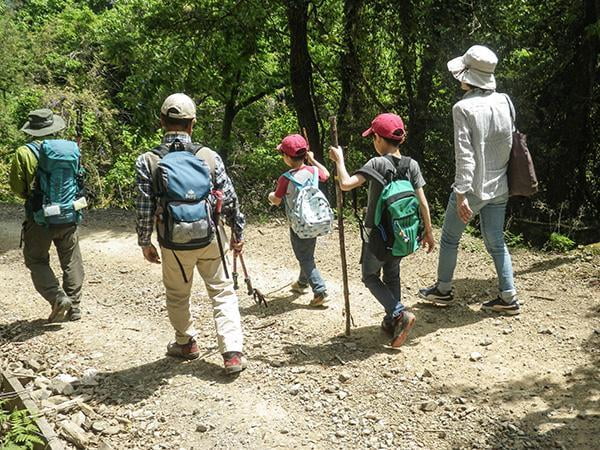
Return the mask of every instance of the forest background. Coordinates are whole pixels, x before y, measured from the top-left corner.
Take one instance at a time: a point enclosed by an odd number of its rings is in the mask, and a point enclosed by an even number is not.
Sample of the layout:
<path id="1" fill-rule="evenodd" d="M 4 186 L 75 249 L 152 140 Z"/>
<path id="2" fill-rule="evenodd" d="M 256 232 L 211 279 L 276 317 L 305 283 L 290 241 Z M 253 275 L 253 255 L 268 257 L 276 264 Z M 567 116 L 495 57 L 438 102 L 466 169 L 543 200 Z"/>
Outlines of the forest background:
<path id="1" fill-rule="evenodd" d="M 451 107 L 462 95 L 458 85 L 446 68 L 446 62 L 474 44 L 486 44 L 498 54 L 498 91 L 510 94 L 517 108 L 517 126 L 528 135 L 542 191 L 531 199 L 513 199 L 510 205 L 510 241 L 545 243 L 554 231 L 581 243 L 600 240 L 600 145 L 597 138 L 600 131 L 600 0 L 481 0 L 286 0 L 50 0 L 4 1 L 0 6 L 0 201 L 16 201 L 8 189 L 8 168 L 16 147 L 27 141 L 20 129 L 30 110 L 48 106 L 68 120 L 67 137 L 75 138 L 78 113 L 82 116 L 82 143 L 90 203 L 96 207 L 132 208 L 135 195 L 134 163 L 136 156 L 158 144 L 160 137 L 158 112 L 163 98 L 174 92 L 187 92 L 198 104 L 198 119 L 193 138 L 220 152 L 242 198 L 243 209 L 250 217 L 263 218 L 270 212 L 265 196 L 285 167 L 274 148 L 284 135 L 306 129 L 314 154 L 322 161 L 328 145 L 328 116 L 338 115 L 341 144 L 348 150 L 349 168 L 356 168 L 374 153 L 370 141 L 359 137 L 374 115 L 388 110 L 401 114 L 408 126 L 408 139 L 402 152 L 418 160 L 428 184 L 425 189 L 439 224 L 454 175 L 453 133 Z"/>

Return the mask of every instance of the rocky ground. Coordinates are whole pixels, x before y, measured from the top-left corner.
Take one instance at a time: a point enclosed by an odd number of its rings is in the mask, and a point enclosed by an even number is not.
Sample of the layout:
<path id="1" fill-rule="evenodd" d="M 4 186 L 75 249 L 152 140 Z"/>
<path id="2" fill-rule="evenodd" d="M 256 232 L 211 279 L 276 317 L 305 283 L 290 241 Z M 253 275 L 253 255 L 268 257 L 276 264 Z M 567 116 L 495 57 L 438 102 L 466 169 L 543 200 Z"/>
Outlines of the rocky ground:
<path id="1" fill-rule="evenodd" d="M 353 326 L 351 337 L 345 337 L 341 277 L 337 233 L 319 240 L 317 262 L 328 282 L 331 304 L 328 309 L 309 309 L 310 296 L 291 295 L 288 287 L 297 274 L 284 223 L 255 224 L 248 227 L 246 259 L 255 285 L 267 294 L 268 308 L 260 307 L 240 289 L 240 302 L 250 367 L 238 377 L 228 378 L 222 372 L 210 307 L 202 284 L 197 279 L 192 292 L 202 358 L 186 363 L 165 356 L 165 346 L 173 335 L 166 314 L 159 267 L 145 263 L 136 244 L 132 214 L 118 211 L 91 211 L 81 229 L 86 272 L 83 321 L 46 325 L 49 308 L 34 290 L 18 249 L 21 209 L 4 205 L 0 207 L 0 368 L 32 380 L 27 387 L 67 446 L 110 449 L 293 448 L 600 448 L 600 258 L 580 251 L 559 255 L 513 250 L 516 279 L 523 305 L 521 317 L 500 317 L 480 312 L 478 303 L 493 296 L 495 285 L 493 266 L 479 239 L 464 238 L 456 278 L 456 305 L 446 308 L 419 303 L 417 289 L 434 280 L 437 255 L 416 254 L 402 262 L 403 298 L 417 316 L 417 326 L 400 353 L 385 349 L 386 337 L 379 332 L 382 310 L 361 284 L 358 263 L 359 236 L 350 228 L 347 238 Z"/>

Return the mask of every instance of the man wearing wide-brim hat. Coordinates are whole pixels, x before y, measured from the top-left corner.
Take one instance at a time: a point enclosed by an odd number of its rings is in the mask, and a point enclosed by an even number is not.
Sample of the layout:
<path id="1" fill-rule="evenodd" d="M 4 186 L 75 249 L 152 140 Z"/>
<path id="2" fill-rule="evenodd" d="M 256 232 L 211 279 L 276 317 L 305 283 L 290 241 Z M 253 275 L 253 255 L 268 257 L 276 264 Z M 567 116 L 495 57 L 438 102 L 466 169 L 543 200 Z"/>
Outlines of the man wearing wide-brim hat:
<path id="1" fill-rule="evenodd" d="M 9 182 L 12 191 L 25 200 L 26 219 L 23 224 L 22 239 L 25 264 L 29 268 L 34 286 L 43 298 L 50 303 L 52 310 L 48 320 L 54 322 L 66 317 L 70 320 L 77 320 L 81 319 L 80 300 L 84 273 L 77 232 L 77 224 L 70 224 L 48 227 L 37 224 L 33 219 L 33 196 L 36 186 L 36 179 L 38 168 L 38 158 L 30 147 L 40 148 L 43 139 L 52 139 L 54 135 L 67 128 L 64 119 L 49 109 L 39 109 L 30 112 L 27 121 L 20 130 L 37 139 L 17 149 L 11 164 Z M 54 243 L 63 273 L 63 282 L 62 287 L 49 264 L 49 248 Z"/>

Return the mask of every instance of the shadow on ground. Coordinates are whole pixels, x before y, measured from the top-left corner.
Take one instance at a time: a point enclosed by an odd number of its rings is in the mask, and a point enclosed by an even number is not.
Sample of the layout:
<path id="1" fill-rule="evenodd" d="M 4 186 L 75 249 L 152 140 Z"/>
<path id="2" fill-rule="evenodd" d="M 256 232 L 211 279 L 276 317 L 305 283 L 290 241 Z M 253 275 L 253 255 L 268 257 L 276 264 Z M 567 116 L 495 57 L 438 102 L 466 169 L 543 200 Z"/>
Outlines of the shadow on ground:
<path id="1" fill-rule="evenodd" d="M 0 345 L 10 342 L 23 342 L 41 335 L 45 333 L 60 330 L 62 327 L 60 323 L 50 323 L 45 319 L 26 320 L 18 320 L 9 324 L 0 324 Z"/>
<path id="2" fill-rule="evenodd" d="M 561 375 L 564 379 L 564 383 L 559 383 L 545 375 L 520 379 L 498 386 L 493 392 L 486 392 L 490 406 L 497 405 L 499 410 L 510 410 L 513 403 L 520 401 L 531 402 L 537 405 L 524 415 L 519 417 L 509 413 L 495 421 L 495 430 L 486 438 L 485 447 L 494 448 L 546 448 L 583 449 L 600 448 L 599 440 L 600 424 L 600 334 L 595 331 L 583 342 L 582 347 L 589 355 L 588 363 L 574 368 L 565 367 Z M 459 396 L 473 395 L 466 389 L 453 393 Z"/>
<path id="3" fill-rule="evenodd" d="M 177 376 L 192 376 L 211 383 L 225 384 L 234 383 L 238 376 L 224 375 L 223 367 L 202 359 L 209 355 L 202 355 L 198 360 L 188 361 L 170 357 L 164 357 L 158 360 L 148 363 L 113 372 L 101 372 L 97 375 L 101 380 L 102 390 L 100 395 L 95 395 L 95 401 L 110 404 L 132 404 L 148 398 L 157 393 L 162 387 L 170 384 L 169 380 Z"/>

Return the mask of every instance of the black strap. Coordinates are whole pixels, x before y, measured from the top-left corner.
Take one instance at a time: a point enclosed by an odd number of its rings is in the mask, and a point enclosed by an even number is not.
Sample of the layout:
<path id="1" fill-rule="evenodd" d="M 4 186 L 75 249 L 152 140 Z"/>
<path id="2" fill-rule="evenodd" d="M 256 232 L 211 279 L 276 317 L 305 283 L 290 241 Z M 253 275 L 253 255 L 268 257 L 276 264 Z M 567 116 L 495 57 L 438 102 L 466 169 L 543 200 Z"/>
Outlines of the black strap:
<path id="1" fill-rule="evenodd" d="M 189 281 L 186 275 L 182 264 L 175 251 L 173 249 L 172 251 L 174 256 L 179 266 L 185 283 L 187 284 Z"/>
<path id="2" fill-rule="evenodd" d="M 364 224 L 364 222 L 360 215 L 358 211 L 358 207 L 357 192 L 355 188 L 353 191 L 352 189 L 352 201 L 353 211 L 359 225 L 360 236 L 363 243 L 367 241 L 365 237 L 366 233 L 366 228 Z"/>
<path id="3" fill-rule="evenodd" d="M 394 180 L 403 179 L 410 180 L 408 173 L 412 159 L 406 156 L 402 156 L 398 159 L 390 155 L 385 155 L 384 157 L 387 161 L 391 163 L 394 169 L 393 174 L 389 179 L 388 183 Z M 386 177 L 388 176 L 386 172 Z"/>
<path id="4" fill-rule="evenodd" d="M 152 149 L 152 153 L 153 153 L 162 158 L 167 154 L 171 152 L 178 151 L 187 151 L 195 155 L 203 146 L 199 144 L 193 143 L 182 143 L 179 139 L 175 139 L 172 143 L 168 144 L 163 143 L 156 147 Z"/>

